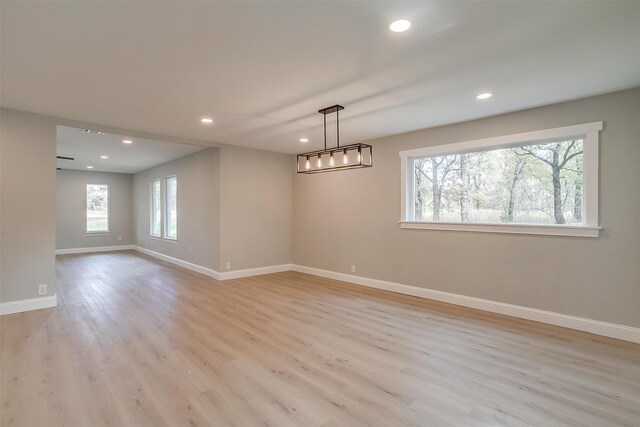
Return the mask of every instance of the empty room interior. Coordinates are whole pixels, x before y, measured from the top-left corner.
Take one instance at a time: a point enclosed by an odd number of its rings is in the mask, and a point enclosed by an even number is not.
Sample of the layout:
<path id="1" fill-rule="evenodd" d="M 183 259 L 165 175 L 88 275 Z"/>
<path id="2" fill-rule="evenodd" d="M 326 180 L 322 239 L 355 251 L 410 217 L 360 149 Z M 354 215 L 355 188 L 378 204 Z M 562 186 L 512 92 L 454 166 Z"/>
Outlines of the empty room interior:
<path id="1" fill-rule="evenodd" d="M 640 426 L 640 81 L 640 1 L 90 1 L 0 1 L 0 426 L 386 426 Z"/>

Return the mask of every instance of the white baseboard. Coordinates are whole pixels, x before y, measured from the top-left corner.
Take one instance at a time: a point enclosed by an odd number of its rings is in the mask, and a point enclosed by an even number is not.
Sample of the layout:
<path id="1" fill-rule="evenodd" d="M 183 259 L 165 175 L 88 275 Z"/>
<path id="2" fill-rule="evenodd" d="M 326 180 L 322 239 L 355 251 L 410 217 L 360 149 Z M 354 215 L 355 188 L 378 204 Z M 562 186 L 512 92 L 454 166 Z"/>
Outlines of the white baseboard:
<path id="1" fill-rule="evenodd" d="M 268 274 L 292 270 L 292 264 L 281 264 L 283 265 L 278 265 L 238 270 L 231 271 L 219 273 L 220 277 L 219 281 L 220 280 L 225 280 L 234 279 L 259 275 Z"/>
<path id="2" fill-rule="evenodd" d="M 0 303 L 0 315 L 5 315 L 41 309 L 56 307 L 57 305 L 57 295 L 43 297 Z"/>
<path id="3" fill-rule="evenodd" d="M 173 264 L 189 270 L 194 271 L 212 278 L 220 281 L 220 273 L 212 269 L 195 264 L 157 252 L 138 246 L 134 245 L 133 249 L 140 252 L 150 256 Z"/>
<path id="4" fill-rule="evenodd" d="M 121 245 L 119 246 L 113 246 L 91 247 L 78 248 L 62 249 L 56 249 L 56 255 L 69 254 L 94 253 L 92 252 L 105 252 L 127 250 L 133 250 L 135 245 Z"/>
<path id="5" fill-rule="evenodd" d="M 212 269 L 159 253 L 139 246 L 134 245 L 133 249 L 153 257 L 208 276 L 217 280 L 221 281 L 253 276 L 293 270 L 292 269 L 292 264 L 287 264 L 261 267 L 223 272 L 219 272 Z"/>
<path id="6" fill-rule="evenodd" d="M 640 343 L 640 328 L 621 325 L 568 315 L 531 308 L 451 293 L 358 276 L 293 264 L 292 270 L 313 275 L 389 291 L 453 304 L 540 322 L 632 342 Z"/>

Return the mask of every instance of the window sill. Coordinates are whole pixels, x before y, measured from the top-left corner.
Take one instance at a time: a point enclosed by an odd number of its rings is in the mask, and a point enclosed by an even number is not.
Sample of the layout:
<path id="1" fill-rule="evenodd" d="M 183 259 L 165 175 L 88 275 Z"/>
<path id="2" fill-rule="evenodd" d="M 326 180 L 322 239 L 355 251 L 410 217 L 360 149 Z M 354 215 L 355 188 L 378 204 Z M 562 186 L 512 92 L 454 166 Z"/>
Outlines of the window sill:
<path id="1" fill-rule="evenodd" d="M 162 241 L 170 243 L 177 243 L 177 239 L 170 238 L 168 237 L 164 237 L 156 235 L 151 235 L 150 233 L 149 237 L 150 239 L 158 241 Z"/>
<path id="2" fill-rule="evenodd" d="M 478 223 L 434 222 L 400 221 L 399 222 L 402 229 L 438 230 L 447 231 L 457 231 L 476 232 L 497 233 L 541 235 L 580 237 L 598 237 L 602 227 L 566 225 L 540 224 L 500 224 Z"/>
<path id="3" fill-rule="evenodd" d="M 85 231 L 84 236 L 104 236 L 113 234 L 109 231 L 104 231 L 106 232 L 86 232 Z"/>

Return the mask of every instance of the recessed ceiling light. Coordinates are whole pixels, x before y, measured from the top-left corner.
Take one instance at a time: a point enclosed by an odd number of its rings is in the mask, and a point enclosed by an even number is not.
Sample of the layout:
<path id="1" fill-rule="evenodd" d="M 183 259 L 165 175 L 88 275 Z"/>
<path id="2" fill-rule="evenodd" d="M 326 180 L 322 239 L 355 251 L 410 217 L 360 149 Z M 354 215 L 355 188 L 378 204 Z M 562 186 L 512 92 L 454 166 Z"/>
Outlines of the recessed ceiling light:
<path id="1" fill-rule="evenodd" d="M 411 27 L 411 23 L 409 20 L 405 19 L 400 19 L 393 22 L 389 25 L 389 29 L 392 31 L 397 33 L 406 31 Z"/>
<path id="2" fill-rule="evenodd" d="M 105 155 L 101 155 L 100 158 L 103 159 L 108 159 L 109 157 Z"/>
<path id="3" fill-rule="evenodd" d="M 125 140 L 127 139 L 121 141 L 125 144 L 132 144 L 132 140 Z"/>
<path id="4" fill-rule="evenodd" d="M 105 135 L 105 132 L 101 131 L 98 131 L 97 134 L 100 135 Z"/>
<path id="5" fill-rule="evenodd" d="M 211 124 L 213 123 L 213 119 L 208 117 L 204 117 L 200 119 L 203 124 Z"/>
<path id="6" fill-rule="evenodd" d="M 309 140 L 308 138 L 300 138 L 300 140 L 298 140 L 302 143 L 306 143 L 310 141 Z"/>
<path id="7" fill-rule="evenodd" d="M 92 169 L 95 167 L 93 166 L 89 166 L 91 165 L 85 167 L 88 169 Z"/>
<path id="8" fill-rule="evenodd" d="M 487 99 L 492 97 L 492 93 L 488 92 L 484 92 L 477 95 L 476 98 L 480 100 Z"/>

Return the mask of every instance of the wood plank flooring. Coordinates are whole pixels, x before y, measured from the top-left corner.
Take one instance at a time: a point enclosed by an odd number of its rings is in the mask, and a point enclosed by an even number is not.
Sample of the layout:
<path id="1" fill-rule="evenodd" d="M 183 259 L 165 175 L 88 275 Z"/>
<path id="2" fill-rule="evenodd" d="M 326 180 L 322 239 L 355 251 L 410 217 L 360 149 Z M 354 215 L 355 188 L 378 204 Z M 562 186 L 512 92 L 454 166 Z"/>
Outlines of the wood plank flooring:
<path id="1" fill-rule="evenodd" d="M 640 426 L 640 346 L 565 329 L 290 272 L 219 282 L 130 251 L 58 256 L 58 308 L 0 317 L 0 425 L 5 426 L 388 426 Z"/>

